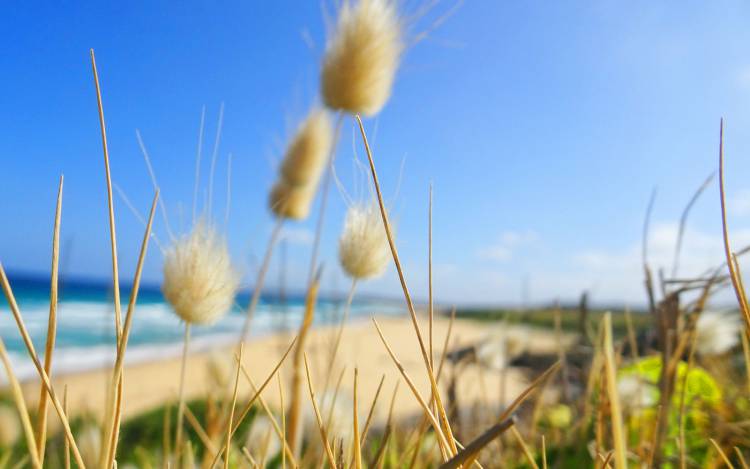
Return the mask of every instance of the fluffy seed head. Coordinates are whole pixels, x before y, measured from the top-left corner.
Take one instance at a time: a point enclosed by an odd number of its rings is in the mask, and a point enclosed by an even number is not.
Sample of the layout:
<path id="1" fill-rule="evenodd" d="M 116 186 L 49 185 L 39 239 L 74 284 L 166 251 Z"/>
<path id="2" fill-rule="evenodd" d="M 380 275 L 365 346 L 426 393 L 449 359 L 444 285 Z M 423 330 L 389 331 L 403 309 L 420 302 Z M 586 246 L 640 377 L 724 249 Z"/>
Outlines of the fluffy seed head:
<path id="1" fill-rule="evenodd" d="M 655 405 L 658 398 L 658 393 L 653 384 L 644 377 L 637 374 L 623 374 L 617 378 L 617 391 L 623 406 L 630 409 L 636 409 L 647 408 Z"/>
<path id="2" fill-rule="evenodd" d="M 346 214 L 343 231 L 339 241 L 339 259 L 342 267 L 349 276 L 355 279 L 363 279 L 377 277 L 384 272 L 389 263 L 391 255 L 386 233 L 378 206 L 372 203 L 368 205 L 355 204 L 350 207 Z"/>
<path id="3" fill-rule="evenodd" d="M 527 331 L 522 329 L 515 329 L 511 332 L 502 331 L 498 333 L 494 333 L 490 335 L 475 346 L 476 359 L 478 363 L 487 368 L 499 371 L 502 371 L 512 359 L 522 354 L 527 349 L 529 337 Z"/>
<path id="4" fill-rule="evenodd" d="M 275 184 L 270 193 L 269 202 L 270 208 L 276 216 L 289 219 L 302 220 L 306 218 L 309 214 L 315 193 L 315 188 L 311 188 L 307 186 L 295 186 L 287 183 L 282 179 Z"/>
<path id="5" fill-rule="evenodd" d="M 695 343 L 696 351 L 700 354 L 706 356 L 723 354 L 739 344 L 739 337 L 738 333 L 741 329 L 740 319 L 736 314 L 732 314 L 706 311 L 701 314 L 696 324 L 696 332 Z"/>
<path id="6" fill-rule="evenodd" d="M 238 285 L 238 276 L 232 266 L 226 244 L 213 229 L 199 221 L 188 235 L 176 241 L 166 254 L 163 269 L 164 278 L 162 288 L 165 297 L 179 317 L 190 324 L 209 324 L 214 322 L 232 306 Z"/>
<path id="7" fill-rule="evenodd" d="M 13 446 L 21 435 L 21 428 L 18 414 L 15 408 L 8 405 L 2 404 L 0 407 L 0 447 L 4 448 L 8 448 Z"/>
<path id="8" fill-rule="evenodd" d="M 263 415 L 257 415 L 252 422 L 247 436 L 245 445 L 250 453 L 258 456 L 264 454 L 267 459 L 271 459 L 281 451 L 281 445 L 276 433 L 275 434 L 273 425 L 267 416 Z"/>
<path id="9" fill-rule="evenodd" d="M 95 424 L 86 424 L 78 433 L 76 438 L 77 444 L 83 460 L 87 467 L 95 467 L 97 464 L 102 445 L 102 438 L 100 429 Z"/>
<path id="10" fill-rule="evenodd" d="M 316 186 L 329 155 L 333 139 L 332 126 L 327 111 L 320 109 L 315 109 L 310 113 L 297 130 L 286 151 L 281 168 L 282 178 L 291 185 L 297 185 Z"/>
<path id="11" fill-rule="evenodd" d="M 333 109 L 372 116 L 380 111 L 389 97 L 403 47 L 402 40 L 402 27 L 396 11 L 396 6 L 394 0 L 358 0 L 354 6 L 349 0 L 345 0 L 341 7 L 335 32 L 328 44 L 322 65 L 321 92 L 326 105 Z"/>

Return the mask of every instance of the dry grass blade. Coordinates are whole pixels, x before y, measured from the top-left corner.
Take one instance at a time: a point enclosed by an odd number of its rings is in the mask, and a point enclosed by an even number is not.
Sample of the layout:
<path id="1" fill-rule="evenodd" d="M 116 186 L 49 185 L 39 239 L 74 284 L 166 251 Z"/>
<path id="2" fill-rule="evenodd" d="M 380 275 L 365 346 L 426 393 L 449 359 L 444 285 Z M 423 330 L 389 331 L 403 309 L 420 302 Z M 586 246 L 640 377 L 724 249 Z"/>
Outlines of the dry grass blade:
<path id="1" fill-rule="evenodd" d="M 58 287 L 59 243 L 63 186 L 64 177 L 60 177 L 57 199 L 53 232 L 51 277 L 50 286 L 50 301 L 47 334 L 45 346 L 44 365 L 45 372 L 50 376 L 56 337 L 57 319 Z M 43 466 L 46 445 L 48 406 L 47 391 L 40 385 L 40 394 L 37 411 L 36 447 L 39 453 L 39 462 Z"/>
<path id="2" fill-rule="evenodd" d="M 177 463 L 180 460 L 183 448 L 183 442 L 182 444 L 184 410 L 186 405 L 184 392 L 188 351 L 190 342 L 190 332 L 191 330 L 190 323 L 186 321 L 184 330 L 182 352 L 180 366 L 180 372 L 178 388 L 178 399 L 176 423 L 175 438 L 175 450 Z M 239 344 L 241 349 L 242 343 Z"/>
<path id="3" fill-rule="evenodd" d="M 481 435 L 464 447 L 465 448 L 448 461 L 440 466 L 440 469 L 454 469 L 462 466 L 467 467 L 475 460 L 479 452 L 492 441 L 503 433 L 515 424 L 515 417 L 512 417 L 492 426 Z"/>
<path id="4" fill-rule="evenodd" d="M 272 371 L 262 384 L 245 405 L 236 422 L 231 430 L 230 439 L 234 434 L 252 408 L 253 405 L 263 391 L 278 371 L 297 342 L 296 336 L 292 341 L 283 355 Z M 219 459 L 223 454 L 223 448 L 220 448 L 209 467 L 213 468 Z"/>
<path id="5" fill-rule="evenodd" d="M 37 371 L 61 421 L 66 438 L 69 440 L 75 459 L 80 468 L 85 468 L 81 455 L 76 444 L 67 418 L 60 402 L 42 365 L 39 360 L 28 332 L 22 317 L 2 264 L 0 262 L 0 283 L 1 285 L 25 345 Z"/>
<path id="6" fill-rule="evenodd" d="M 309 394 L 313 407 L 322 442 L 330 465 L 334 469 L 337 467 L 336 460 L 328 439 L 326 430 L 322 420 L 320 412 L 316 401 L 309 370 L 308 361 L 305 353 L 303 357 L 308 386 Z"/>
<path id="7" fill-rule="evenodd" d="M 418 323 L 415 308 L 410 295 L 398 254 L 389 220 L 383 199 L 372 154 L 360 116 L 356 117 L 363 140 L 369 163 L 381 214 L 392 254 L 413 326 L 416 334 L 431 386 L 443 431 L 449 443 L 450 455 L 455 455 L 457 450 L 450 425 L 439 392 L 430 361 Z"/>
<path id="8" fill-rule="evenodd" d="M 515 411 L 533 392 L 537 387 L 541 384 L 551 375 L 556 372 L 561 365 L 560 361 L 557 361 L 538 377 L 520 394 L 516 398 L 503 412 L 500 416 L 499 420 L 502 421 L 507 420 Z"/>
<path id="9" fill-rule="evenodd" d="M 237 358 L 237 368 L 234 387 L 228 419 L 224 452 L 227 456 L 225 459 L 224 469 L 229 469 L 229 459 L 230 461 L 229 453 L 231 442 L 232 432 L 231 432 L 239 385 L 239 380 L 244 348 L 244 344 L 240 343 L 239 355 Z"/>
<path id="10" fill-rule="evenodd" d="M 113 298 L 115 313 L 115 329 L 118 347 L 121 340 L 122 328 L 120 291 L 117 246 L 110 166 L 102 97 L 94 50 L 90 48 L 90 54 L 97 99 L 98 114 L 101 132 L 107 191 L 108 212 L 113 282 Z M 117 440 L 116 435 L 108 433 L 110 428 L 119 428 L 119 414 L 107 414 L 107 418 L 114 420 L 111 425 L 105 418 L 105 436 L 103 449 L 100 462 L 103 464 L 114 459 L 112 439 Z M 123 385 L 121 379 L 116 384 L 117 389 L 115 401 L 115 405 L 119 408 L 121 403 Z M 108 405 L 108 412 L 112 407 Z"/>
<path id="11" fill-rule="evenodd" d="M 627 468 L 626 447 L 626 442 L 619 398 L 617 387 L 616 368 L 612 335 L 611 315 L 609 312 L 604 315 L 604 348 L 605 368 L 607 384 L 607 390 L 611 411 L 612 427 L 615 450 L 615 458 L 616 466 L 621 469 Z"/>
<path id="12" fill-rule="evenodd" d="M 292 369 L 290 405 L 288 415 L 288 427 L 287 438 L 289 445 L 297 455 L 299 448 L 300 431 L 302 426 L 301 418 L 302 394 L 302 375 L 301 370 L 305 341 L 313 321 L 319 286 L 322 270 L 319 268 L 318 272 L 309 287 L 307 293 L 304 317 L 298 333 L 297 343 L 293 357 Z"/>
<path id="13" fill-rule="evenodd" d="M 715 173 L 711 173 L 699 187 L 693 195 L 684 209 L 680 218 L 677 240 L 676 239 L 672 271 L 672 276 L 673 278 L 677 276 L 679 265 L 679 258 L 687 221 L 690 211 L 701 195 L 710 184 L 715 176 Z"/>
<path id="14" fill-rule="evenodd" d="M 721 448 L 718 444 L 713 438 L 709 438 L 709 440 L 714 447 L 717 451 L 724 462 L 730 469 L 734 469 L 734 465 L 731 462 L 726 454 Z"/>
<path id="15" fill-rule="evenodd" d="M 354 373 L 353 402 L 353 439 L 352 443 L 353 447 L 353 456 L 355 469 L 361 469 L 362 465 L 362 459 L 360 441 L 358 414 L 357 410 L 358 404 L 357 398 L 358 370 L 355 366 Z"/>
<path id="16" fill-rule="evenodd" d="M 118 342 L 117 354 L 113 374 L 112 384 L 116 386 L 116 394 L 113 400 L 115 404 L 112 421 L 105 440 L 110 442 L 107 447 L 107 458 L 108 464 L 104 467 L 111 467 L 115 457 L 121 417 L 122 378 L 125 353 L 131 328 L 145 259 L 151 234 L 152 225 L 159 194 L 158 189 L 152 202 L 147 225 L 141 245 L 140 251 L 127 310 L 127 315 L 121 336 Z"/>
<path id="17" fill-rule="evenodd" d="M 395 402 L 399 387 L 400 381 L 397 381 L 393 391 L 389 407 L 389 411 L 385 427 L 379 448 L 375 453 L 368 467 L 373 468 L 378 467 L 382 467 L 382 457 L 387 446 L 393 430 L 393 411 Z"/>
<path id="18" fill-rule="evenodd" d="M 735 453 L 736 453 L 741 464 L 743 469 L 749 469 L 749 468 L 740 449 L 736 446 L 734 446 Z"/>
<path id="19" fill-rule="evenodd" d="M 280 442 L 284 448 L 281 455 L 281 465 L 282 469 L 286 469 L 286 463 L 287 451 L 289 451 L 286 440 L 286 423 L 285 410 L 283 386 L 280 374 L 277 374 L 277 378 L 279 393 L 279 401 L 281 416 L 281 430 L 279 434 Z M 264 408 L 270 415 L 270 411 L 265 407 Z M 293 462 L 293 466 L 297 466 L 296 462 Z M 275 422 L 274 418 L 271 422 Z"/>
<path id="20" fill-rule="evenodd" d="M 422 408 L 425 414 L 432 424 L 441 446 L 446 452 L 449 447 L 448 443 L 441 427 L 435 416 L 431 412 L 427 404 L 419 393 L 411 379 L 400 362 L 395 355 L 383 334 L 376 320 L 372 319 L 380 338 L 394 363 Z"/>
<path id="21" fill-rule="evenodd" d="M 724 126 L 722 118 L 720 125 L 719 171 L 720 186 L 720 195 L 723 238 L 725 251 L 726 261 L 729 271 L 730 278 L 735 292 L 746 327 L 746 334 L 750 334 L 750 311 L 744 290 L 741 287 L 741 283 L 739 271 L 733 261 L 729 238 L 726 210 L 725 181 L 724 172 L 723 134 Z"/>
<path id="22" fill-rule="evenodd" d="M 115 222 L 112 192 L 112 188 L 109 159 L 105 120 L 104 119 L 103 105 L 99 80 L 94 51 L 92 48 L 90 54 L 97 98 L 98 109 L 102 140 L 105 168 L 108 204 L 109 224 L 111 240 L 111 249 L 113 280 L 113 293 L 115 310 L 116 332 L 119 341 L 121 330 L 121 313 L 119 283 L 119 276 Z"/>
<path id="23" fill-rule="evenodd" d="M 71 466 L 70 461 L 70 445 L 67 439 L 64 439 L 64 469 L 70 469 Z M 68 408 L 68 389 L 66 384 L 63 391 L 63 410 L 67 417 L 69 411 Z"/>
<path id="24" fill-rule="evenodd" d="M 337 356 L 346 323 L 347 323 L 356 289 L 358 283 L 356 277 L 352 281 L 348 295 L 344 306 L 344 310 L 329 356 L 329 363 L 333 365 Z M 328 389 L 331 376 L 335 367 L 334 366 L 329 366 L 326 376 L 323 389 Z"/>
<path id="25" fill-rule="evenodd" d="M 4 342 L 0 337 L 0 357 L 5 368 L 8 379 L 9 386 L 21 421 L 29 453 L 33 467 L 38 468 L 42 467 L 40 462 L 39 455 L 36 445 L 34 433 L 28 411 L 25 402 L 22 389 L 13 371 Z"/>
<path id="26" fill-rule="evenodd" d="M 216 447 L 196 417 L 187 405 L 185 407 L 185 418 L 194 430 L 206 449 L 212 453 L 216 453 L 217 451 Z M 168 430 L 165 433 L 165 446 L 168 448 L 170 440 Z M 169 454 L 168 449 L 164 454 Z"/>
<path id="27" fill-rule="evenodd" d="M 330 153 L 327 158 L 326 167 L 320 191 L 320 203 L 317 223 L 311 251 L 311 257 L 308 278 L 308 284 L 312 284 L 318 264 L 318 255 L 323 232 L 326 209 L 330 190 L 331 181 L 333 177 L 334 165 L 337 145 L 344 117 L 343 111 L 339 111 L 337 116 L 333 139 L 330 149 Z"/>
<path id="28" fill-rule="evenodd" d="M 450 318 L 445 338 L 444 339 L 443 347 L 437 371 L 436 380 L 439 382 L 442 376 L 444 365 L 448 352 L 448 350 L 456 315 L 455 305 L 452 309 Z M 414 468 L 416 466 L 420 448 L 425 434 L 430 424 L 429 419 L 424 415 L 417 434 L 417 438 L 409 468 Z M 434 397 L 431 397 L 430 406 L 431 408 L 434 401 Z"/>
<path id="29" fill-rule="evenodd" d="M 260 467 L 259 465 L 252 456 L 248 449 L 246 449 L 248 448 L 243 446 L 241 452 L 242 450 L 242 453 L 253 468 L 257 468 Z"/>
<path id="30" fill-rule="evenodd" d="M 369 410 L 368 414 L 360 439 L 360 445 L 364 445 L 367 437 L 368 432 L 372 422 L 376 405 L 384 383 L 385 375 L 384 373 L 381 378 Z"/>
<path id="31" fill-rule="evenodd" d="M 241 342 L 247 339 L 254 314 L 258 304 L 267 272 L 269 268 L 274 248 L 278 241 L 283 227 L 283 218 L 279 217 L 277 220 L 267 246 L 261 266 L 256 279 L 251 299 L 247 309 L 246 317 L 243 326 L 239 340 Z"/>
<path id="32" fill-rule="evenodd" d="M 542 435 L 542 469 L 547 469 L 547 465 L 546 448 L 546 440 L 544 435 Z"/>
<path id="33" fill-rule="evenodd" d="M 433 331 L 434 312 L 433 293 L 433 264 L 432 241 L 432 215 L 433 193 L 432 184 L 430 184 L 429 193 L 428 226 L 428 292 L 429 340 L 429 350 L 430 366 L 434 371 Z"/>
<path id="34" fill-rule="evenodd" d="M 285 463 L 285 459 L 287 456 L 292 464 L 295 468 L 298 464 L 291 448 L 286 441 L 285 434 L 283 408 L 283 393 L 280 386 L 281 398 L 280 403 L 282 411 L 282 427 L 280 428 L 270 409 L 262 395 L 258 393 L 258 400 L 271 423 L 277 435 L 284 450 L 282 453 L 282 467 Z M 253 392 L 257 392 L 257 388 L 243 364 L 241 366 L 242 373 L 250 386 Z"/>
<path id="35" fill-rule="evenodd" d="M 514 425 L 510 427 L 511 433 L 517 441 L 524 455 L 528 461 L 531 466 L 535 469 L 539 469 L 539 468 L 529 448 L 525 442 L 522 436 L 518 431 Z"/>
<path id="36" fill-rule="evenodd" d="M 601 465 L 598 467 L 601 469 L 605 469 L 609 467 L 609 464 L 615 452 L 611 451 L 605 456 L 607 457 L 603 457 L 600 453 L 598 458 L 602 459 Z"/>

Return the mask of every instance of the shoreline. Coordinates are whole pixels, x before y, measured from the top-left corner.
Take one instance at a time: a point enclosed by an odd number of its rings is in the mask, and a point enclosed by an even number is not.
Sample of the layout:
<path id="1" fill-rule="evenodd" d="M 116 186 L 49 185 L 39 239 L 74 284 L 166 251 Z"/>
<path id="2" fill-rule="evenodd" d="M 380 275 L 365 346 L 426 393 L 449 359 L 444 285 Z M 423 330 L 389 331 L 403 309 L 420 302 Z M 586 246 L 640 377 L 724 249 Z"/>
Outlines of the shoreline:
<path id="1" fill-rule="evenodd" d="M 329 326 L 316 327 L 309 332 L 305 348 L 309 358 L 313 383 L 318 399 L 323 399 L 325 374 L 331 367 L 332 387 L 343 371 L 340 394 L 342 402 L 351 402 L 353 370 L 355 366 L 359 368 L 358 394 L 361 414 L 367 411 L 381 378 L 385 376 L 383 388 L 375 413 L 375 422 L 383 422 L 395 383 L 403 380 L 370 321 L 355 321 L 345 327 L 336 363 L 329 364 L 329 345 L 336 328 Z M 180 366 L 180 353 L 173 356 L 126 363 L 124 374 L 123 416 L 126 420 L 176 400 Z M 102 368 L 52 375 L 53 386 L 60 396 L 67 385 L 70 414 L 74 416 L 89 416 L 99 420 L 104 411 L 105 395 L 111 369 Z M 416 338 L 410 319 L 384 316 L 378 320 L 386 338 L 422 396 L 429 396 L 429 385 Z M 185 392 L 187 401 L 204 397 L 215 387 L 209 363 L 217 357 L 232 378 L 234 371 L 228 372 L 232 362 L 233 346 L 226 345 L 194 350 L 188 356 Z M 257 386 L 264 381 L 292 340 L 292 333 L 271 333 L 245 342 L 243 362 Z M 489 401 L 496 403 L 501 380 L 498 372 L 471 365 L 466 369 L 457 383 L 462 406 Z M 501 327 L 497 325 L 467 320 L 455 320 L 450 349 L 475 343 L 493 334 L 513 332 L 518 326 Z M 402 419 L 420 415 L 421 409 L 405 383 L 401 383 L 394 407 L 394 417 Z M 538 331 L 522 328 L 534 350 L 555 350 L 554 334 L 550 331 Z M 507 371 L 505 397 L 507 403 L 523 390 L 528 381 L 518 369 Z M 436 363 L 441 355 L 449 320 L 436 316 L 434 323 L 434 350 Z M 26 380 L 22 385 L 28 404 L 34 408 L 39 396 L 39 380 Z M 262 395 L 273 409 L 279 405 L 278 386 L 273 379 Z M 238 404 L 250 397 L 250 388 L 246 381 L 240 380 Z M 280 370 L 283 381 L 288 384 L 291 368 L 291 354 Z M 451 367 L 447 364 L 440 384 L 445 385 Z M 420 326 L 426 339 L 426 320 L 420 318 Z M 305 406 L 309 408 L 310 402 L 305 385 Z M 51 410 L 50 423 L 54 425 L 58 420 Z"/>

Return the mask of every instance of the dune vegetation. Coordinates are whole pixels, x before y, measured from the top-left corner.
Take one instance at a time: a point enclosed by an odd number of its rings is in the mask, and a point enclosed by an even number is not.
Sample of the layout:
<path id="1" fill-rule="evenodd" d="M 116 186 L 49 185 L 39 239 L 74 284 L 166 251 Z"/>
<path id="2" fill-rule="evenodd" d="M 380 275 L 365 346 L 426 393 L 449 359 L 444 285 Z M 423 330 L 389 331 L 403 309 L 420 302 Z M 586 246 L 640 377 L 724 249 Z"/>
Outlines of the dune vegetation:
<path id="1" fill-rule="evenodd" d="M 123 387 L 139 385 L 129 381 L 125 364 L 133 319 L 138 313 L 138 294 L 144 261 L 154 238 L 152 228 L 157 211 L 163 210 L 155 177 L 153 201 L 144 220 L 144 233 L 129 298 L 121 298 L 115 214 L 101 86 L 93 49 L 91 57 L 102 143 L 105 181 L 101 201 L 108 206 L 113 302 L 116 352 L 107 387 L 104 415 L 84 415 L 69 408 L 66 388 L 55 387 L 54 367 L 63 182 L 60 178 L 53 232 L 49 320 L 44 351 L 35 349 L 5 270 L 0 263 L 0 283 L 39 379 L 33 383 L 39 398 L 30 404 L 15 374 L 1 337 L 0 353 L 9 384 L 0 404 L 0 467 L 183 468 L 332 467 L 440 467 L 624 468 L 629 467 L 748 467 L 750 437 L 750 310 L 737 258 L 747 250 L 732 251 L 724 204 L 723 130 L 720 140 L 719 172 L 726 258 L 704 276 L 683 280 L 653 274 L 644 248 L 643 262 L 646 308 L 638 312 L 590 310 L 584 296 L 579 306 L 529 311 L 463 310 L 451 313 L 434 305 L 432 286 L 432 204 L 429 208 L 429 301 L 416 305 L 399 254 L 397 234 L 378 180 L 378 155 L 373 154 L 363 119 L 377 115 L 389 99 L 402 57 L 417 38 L 408 36 L 407 19 L 393 0 L 359 0 L 342 3 L 321 64 L 320 106 L 312 106 L 290 139 L 268 196 L 268 208 L 275 221 L 245 311 L 247 316 L 230 355 L 218 357 L 212 365 L 208 394 L 198 399 L 188 398 L 182 389 L 193 370 L 189 366 L 191 328 L 214 322 L 232 308 L 240 279 L 222 232 L 208 207 L 194 209 L 189 229 L 170 240 L 163 250 L 163 295 L 185 327 L 177 397 L 150 412 L 126 419 L 123 415 Z M 317 216 L 317 229 L 311 249 L 304 318 L 276 356 L 261 358 L 274 366 L 262 380 L 255 380 L 245 353 L 268 268 L 284 226 L 312 215 Z M 344 122 L 354 124 L 367 161 L 368 198 L 350 203 L 338 242 L 339 262 L 351 281 L 340 324 L 334 327 L 326 351 L 326 370 L 308 358 L 309 340 L 321 282 L 320 245 L 339 137 Z M 358 285 L 380 275 L 390 267 L 396 270 L 412 334 L 409 343 L 414 354 L 403 357 L 375 316 L 368 326 L 390 358 L 381 368 L 358 368 L 339 348 Z M 438 316 L 453 321 L 482 321 L 514 332 L 471 343 L 459 342 L 449 328 L 444 336 L 433 333 Z M 461 389 L 482 386 L 471 381 L 473 371 L 505 379 L 510 369 L 521 370 L 528 379 L 522 392 L 507 396 L 505 389 L 480 389 L 481 399 L 467 402 Z M 734 311 L 720 312 L 707 308 L 718 290 L 732 287 L 738 302 Z M 366 394 L 357 386 L 362 376 L 381 376 L 386 369 L 399 379 Z M 530 343 L 539 327 L 555 335 L 553 350 L 538 353 Z M 407 417 L 393 413 L 397 393 L 415 400 L 421 412 Z M 419 380 L 407 372 L 406 362 L 419 364 Z M 353 383 L 350 396 L 339 393 L 342 379 Z M 375 418 L 377 408 L 386 418 Z"/>

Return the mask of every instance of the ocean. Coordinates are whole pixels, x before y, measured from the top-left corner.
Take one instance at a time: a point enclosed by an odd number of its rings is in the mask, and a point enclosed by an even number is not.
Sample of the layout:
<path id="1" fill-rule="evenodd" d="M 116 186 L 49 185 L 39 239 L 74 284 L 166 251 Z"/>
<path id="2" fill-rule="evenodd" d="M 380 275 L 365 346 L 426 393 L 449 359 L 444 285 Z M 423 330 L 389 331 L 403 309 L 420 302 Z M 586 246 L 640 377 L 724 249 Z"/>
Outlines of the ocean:
<path id="1" fill-rule="evenodd" d="M 57 374 L 107 367 L 113 364 L 115 352 L 114 309 L 110 283 L 102 281 L 60 278 L 56 342 L 52 373 Z M 180 355 L 185 325 L 172 311 L 156 285 L 142 285 L 139 292 L 126 354 L 126 362 L 130 363 Z M 24 320 L 38 353 L 42 355 L 45 344 L 49 312 L 49 277 L 8 273 L 9 280 Z M 251 335 L 256 337 L 299 326 L 304 310 L 304 297 L 300 295 L 287 295 L 283 301 L 279 295 L 267 294 L 262 296 L 251 326 Z M 235 308 L 211 326 L 195 326 L 191 328 L 191 352 L 231 343 L 237 339 L 243 324 L 250 293 L 244 292 L 238 295 Z M 35 377 L 36 372 L 26 350 L 8 304 L 4 296 L 0 302 L 0 334 L 8 349 L 15 372 L 20 379 Z M 376 313 L 380 315 L 398 314 L 404 311 L 402 302 L 355 297 L 350 313 L 351 321 L 363 320 Z M 320 297 L 316 309 L 315 325 L 337 323 L 343 311 L 344 298 Z M 121 290 L 122 315 L 124 321 L 131 288 L 123 286 Z M 2 371 L 0 381 L 5 382 L 6 378 Z"/>

